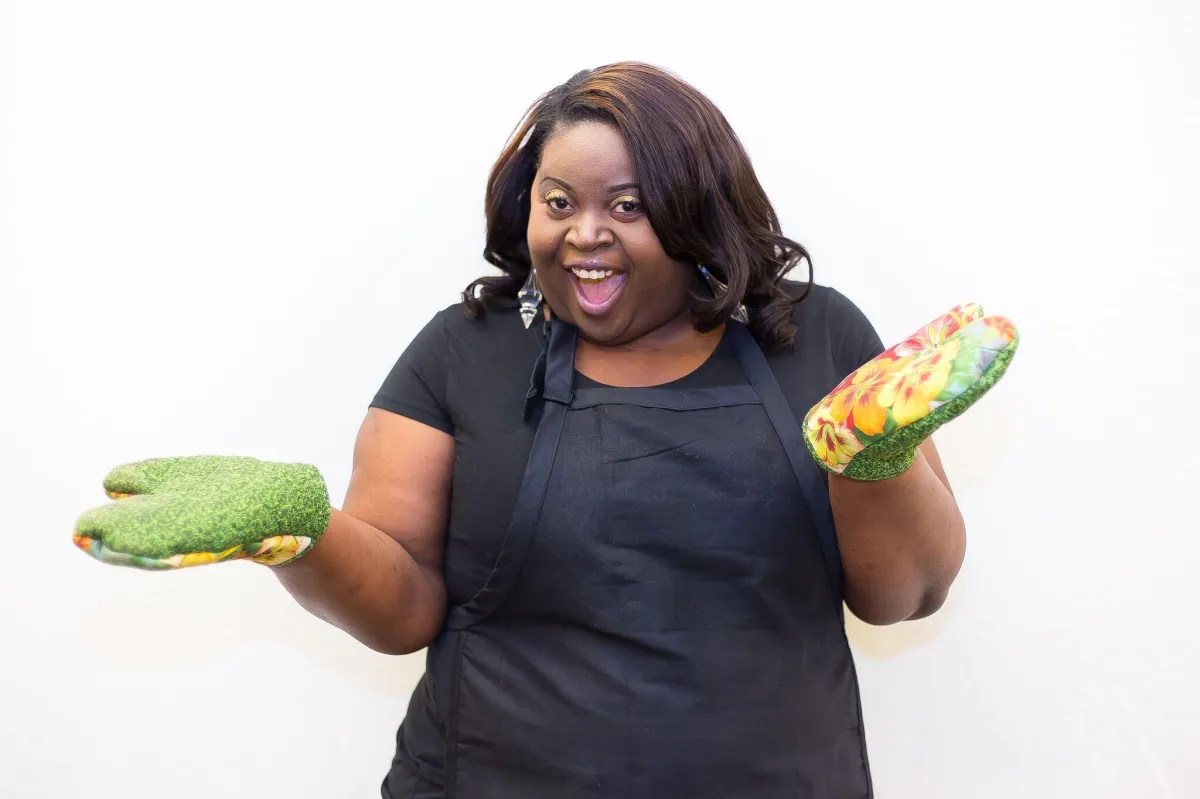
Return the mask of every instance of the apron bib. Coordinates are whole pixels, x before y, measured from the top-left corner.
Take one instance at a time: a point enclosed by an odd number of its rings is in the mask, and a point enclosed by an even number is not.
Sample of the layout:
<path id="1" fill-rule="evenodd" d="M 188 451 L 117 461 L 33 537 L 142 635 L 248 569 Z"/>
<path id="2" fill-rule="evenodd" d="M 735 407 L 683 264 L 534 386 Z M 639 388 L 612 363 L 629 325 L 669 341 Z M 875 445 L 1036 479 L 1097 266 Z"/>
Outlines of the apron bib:
<path id="1" fill-rule="evenodd" d="M 803 443 L 801 431 L 758 346 L 744 326 L 732 322 L 727 330 L 747 378 L 746 384 L 704 389 L 573 387 L 576 327 L 554 320 L 529 396 L 540 417 L 511 523 L 488 581 L 467 603 L 453 607 L 429 657 L 429 696 L 445 736 L 444 787 L 448 799 L 717 798 L 861 799 L 872 796 L 854 665 L 844 630 L 840 562 L 827 490 Z"/>

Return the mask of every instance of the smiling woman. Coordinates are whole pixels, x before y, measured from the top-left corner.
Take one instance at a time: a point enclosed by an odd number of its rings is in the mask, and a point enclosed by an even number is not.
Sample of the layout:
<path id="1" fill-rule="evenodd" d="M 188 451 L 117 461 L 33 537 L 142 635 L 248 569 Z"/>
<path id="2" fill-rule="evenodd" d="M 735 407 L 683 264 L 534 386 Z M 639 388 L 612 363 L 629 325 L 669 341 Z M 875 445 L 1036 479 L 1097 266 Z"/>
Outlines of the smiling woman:
<path id="1" fill-rule="evenodd" d="M 533 268 L 552 308 L 595 343 L 617 344 L 635 340 L 684 314 L 699 332 L 711 331 L 728 319 L 741 300 L 751 309 L 751 329 L 759 341 L 771 349 L 790 346 L 796 333 L 791 311 L 796 298 L 782 287 L 781 278 L 809 255 L 800 244 L 782 235 L 776 215 L 728 121 L 705 96 L 678 78 L 646 64 L 625 63 L 580 73 L 542 97 L 527 114 L 494 167 L 487 189 L 488 234 L 484 257 L 506 274 L 475 280 L 463 295 L 470 312 L 510 304 Z M 614 271 L 607 285 L 590 286 L 573 269 Z M 703 265 L 729 289 L 714 294 L 700 276 Z"/>
<path id="2" fill-rule="evenodd" d="M 455 461 L 444 574 L 449 600 L 447 625 L 432 644 L 427 675 L 402 726 L 386 796 L 868 797 L 871 791 L 854 669 L 842 626 L 843 598 L 866 620 L 887 624 L 936 611 L 961 563 L 964 527 L 928 435 L 942 420 L 931 413 L 943 388 L 925 384 L 913 396 L 923 421 L 902 418 L 879 401 L 875 373 L 903 382 L 910 361 L 886 357 L 870 322 L 838 292 L 813 285 L 806 250 L 785 235 L 744 151 L 723 115 L 693 87 L 657 68 L 626 62 L 578 74 L 534 103 L 496 163 L 488 183 L 486 259 L 503 273 L 478 279 L 412 343 L 374 404 L 453 434 Z M 996 356 L 1012 339 L 979 333 L 973 352 L 986 354 L 957 366 L 971 384 L 995 362 L 994 380 L 1008 360 Z M 923 352 L 950 341 L 980 315 L 969 309 L 922 329 Z M 783 277 L 804 259 L 810 280 L 800 285 Z M 518 300 L 528 323 L 540 312 L 545 326 L 512 324 Z"/>
<path id="3" fill-rule="evenodd" d="M 971 305 L 956 307 L 887 352 L 864 314 L 836 290 L 783 277 L 808 254 L 786 236 L 728 122 L 704 96 L 672 75 L 642 64 L 617 64 L 577 75 L 536 102 L 500 156 L 488 182 L 486 259 L 502 272 L 474 281 L 458 303 L 437 314 L 402 354 L 373 401 L 356 443 L 353 477 L 342 510 L 329 509 L 324 483 L 314 468 L 227 458 L 175 459 L 117 469 L 105 483 L 118 502 L 83 515 L 74 534 L 79 547 L 106 562 L 160 569 L 247 557 L 267 565 L 303 606 L 381 652 L 428 650 L 427 672 L 412 698 L 381 793 L 389 798 L 539 799 L 717 797 L 864 799 L 872 793 L 855 671 L 844 628 L 843 601 L 866 622 L 885 624 L 928 615 L 941 605 L 963 559 L 964 526 L 929 435 L 966 409 L 1002 375 L 1017 345 L 1014 326 Z"/>

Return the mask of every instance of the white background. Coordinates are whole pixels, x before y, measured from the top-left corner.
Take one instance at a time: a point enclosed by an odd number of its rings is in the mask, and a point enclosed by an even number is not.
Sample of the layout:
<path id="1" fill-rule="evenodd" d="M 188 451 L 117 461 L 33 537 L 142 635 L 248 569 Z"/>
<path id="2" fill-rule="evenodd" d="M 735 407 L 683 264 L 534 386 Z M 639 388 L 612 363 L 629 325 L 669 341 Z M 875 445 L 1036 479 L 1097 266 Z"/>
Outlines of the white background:
<path id="1" fill-rule="evenodd" d="M 0 610 L 0 795 L 7 797 L 376 797 L 422 657 L 384 658 L 304 613 L 262 568 L 243 563 L 159 575 L 102 566 L 70 545 L 75 515 L 103 500 L 98 481 L 111 465 L 144 457 L 212 452 L 314 462 L 326 473 L 336 502 L 344 492 L 354 434 L 374 390 L 417 329 L 482 270 L 482 197 L 487 170 L 529 101 L 581 68 L 630 57 L 668 66 L 711 96 L 740 133 L 789 233 L 813 251 L 819 280 L 848 294 L 891 342 L 958 301 L 978 301 L 1017 320 L 1024 344 L 1007 378 L 976 409 L 937 436 L 969 525 L 969 558 L 948 606 L 931 620 L 879 630 L 852 623 L 879 799 L 1200 797 L 1200 643 L 1196 322 L 1200 164 L 1200 11 L 1194 2 L 842 2 L 757 5 L 507 3 L 410 11 L 402 3 L 192 2 L 0 0 L 0 480 L 5 490 Z"/>

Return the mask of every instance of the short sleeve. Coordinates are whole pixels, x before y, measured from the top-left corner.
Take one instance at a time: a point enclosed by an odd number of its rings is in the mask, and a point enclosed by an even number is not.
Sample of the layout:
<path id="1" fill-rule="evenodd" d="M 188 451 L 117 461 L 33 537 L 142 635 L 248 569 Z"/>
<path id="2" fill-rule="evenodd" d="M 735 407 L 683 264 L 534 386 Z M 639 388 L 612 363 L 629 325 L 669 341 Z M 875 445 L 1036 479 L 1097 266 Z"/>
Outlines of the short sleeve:
<path id="1" fill-rule="evenodd" d="M 453 433 L 454 427 L 453 418 L 446 401 L 449 376 L 449 350 L 444 311 L 434 317 L 417 335 L 402 354 L 369 405 L 404 416 L 447 433 Z"/>
<path id="2" fill-rule="evenodd" d="M 846 297 L 835 290 L 829 289 L 828 320 L 834 363 L 840 380 L 884 352 L 885 348 L 875 328 L 862 311 Z"/>

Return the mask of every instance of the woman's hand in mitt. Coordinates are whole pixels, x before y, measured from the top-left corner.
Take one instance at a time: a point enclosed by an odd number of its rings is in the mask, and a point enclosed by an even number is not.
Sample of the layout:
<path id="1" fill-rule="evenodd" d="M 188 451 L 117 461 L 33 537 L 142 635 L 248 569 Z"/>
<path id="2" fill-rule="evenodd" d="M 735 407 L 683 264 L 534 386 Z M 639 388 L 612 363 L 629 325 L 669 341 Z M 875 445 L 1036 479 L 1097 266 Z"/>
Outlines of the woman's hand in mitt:
<path id="1" fill-rule="evenodd" d="M 244 457 L 199 456 L 155 459 L 117 467 L 106 476 L 103 487 L 115 502 L 87 511 L 76 521 L 74 544 L 103 562 L 146 569 L 169 569 L 245 558 L 268 565 L 282 565 L 308 552 L 327 527 L 331 512 L 326 485 L 317 468 L 308 465 L 272 463 Z"/>
<path id="2" fill-rule="evenodd" d="M 918 446 L 939 427 L 964 412 L 1001 378 L 1016 350 L 1019 336 L 1011 320 L 998 316 L 984 317 L 980 306 L 972 304 L 954 308 L 849 375 L 844 381 L 808 412 L 803 429 L 812 456 L 825 470 L 856 480 L 882 480 L 900 475 L 912 464 Z"/>

